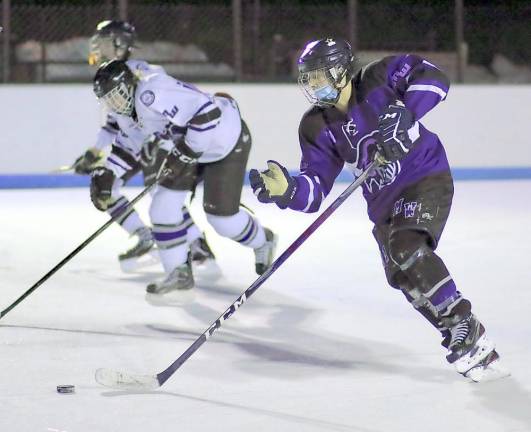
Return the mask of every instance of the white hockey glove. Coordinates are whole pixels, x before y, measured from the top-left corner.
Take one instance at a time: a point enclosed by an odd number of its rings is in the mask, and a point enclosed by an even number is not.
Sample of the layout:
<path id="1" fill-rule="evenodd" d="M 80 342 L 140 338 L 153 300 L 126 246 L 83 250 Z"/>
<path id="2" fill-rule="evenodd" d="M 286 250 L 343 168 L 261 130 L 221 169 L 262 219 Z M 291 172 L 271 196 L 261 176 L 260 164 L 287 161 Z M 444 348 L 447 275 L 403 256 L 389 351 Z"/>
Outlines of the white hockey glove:
<path id="1" fill-rule="evenodd" d="M 249 173 L 250 184 L 255 194 L 260 202 L 267 203 L 275 202 L 281 208 L 286 208 L 295 194 L 297 186 L 295 179 L 289 175 L 288 171 L 279 163 L 273 160 L 267 161 L 268 169 L 261 172 L 255 169 L 251 169 Z"/>

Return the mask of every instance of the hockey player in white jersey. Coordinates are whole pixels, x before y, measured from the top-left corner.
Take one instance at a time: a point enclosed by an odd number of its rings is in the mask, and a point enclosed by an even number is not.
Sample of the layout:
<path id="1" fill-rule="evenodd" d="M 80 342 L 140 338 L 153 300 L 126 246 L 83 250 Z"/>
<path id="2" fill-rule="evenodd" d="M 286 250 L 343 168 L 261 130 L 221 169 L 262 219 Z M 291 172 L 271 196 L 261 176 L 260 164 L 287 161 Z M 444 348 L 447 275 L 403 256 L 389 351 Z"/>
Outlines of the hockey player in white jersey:
<path id="1" fill-rule="evenodd" d="M 115 113 L 121 131 L 116 141 L 120 146 L 115 146 L 106 166 L 93 173 L 92 197 L 95 202 L 105 199 L 115 178 L 123 177 L 136 161 L 145 136 L 155 135 L 158 139 L 143 146 L 142 159 L 144 164 L 158 164 L 157 160 L 164 159 L 172 174 L 162 180 L 153 197 L 150 213 L 154 237 L 159 248 L 162 262 L 167 275 L 164 281 L 147 285 L 148 294 L 163 294 L 177 291 L 177 297 L 187 296 L 194 284 L 186 242 L 187 222 L 182 212 L 182 203 L 196 180 L 198 170 L 204 182 L 203 207 L 209 222 L 220 235 L 230 238 L 255 250 L 255 271 L 261 275 L 272 263 L 276 240 L 272 231 L 263 227 L 258 220 L 239 205 L 247 161 L 251 145 L 251 135 L 240 114 L 236 101 L 227 95 L 204 93 L 194 86 L 177 80 L 163 73 L 154 73 L 138 78 L 124 61 L 112 61 L 101 66 L 94 79 L 94 91 L 99 100 Z"/>
<path id="2" fill-rule="evenodd" d="M 124 60 L 135 75 L 140 76 L 158 71 L 164 72 L 163 68 L 157 65 L 153 65 L 141 60 L 129 59 L 137 39 L 135 27 L 126 21 L 107 20 L 99 23 L 90 41 L 89 65 L 99 67 L 102 63 L 115 59 Z M 144 224 L 137 212 L 133 208 L 121 217 L 117 222 L 132 236 L 138 237 L 137 243 L 130 249 L 118 256 L 123 271 L 135 270 L 139 264 L 138 260 L 143 258 L 154 246 L 154 242 L 150 228 Z M 77 174 L 90 174 L 92 170 L 104 163 L 106 157 L 105 150 L 113 144 L 119 132 L 119 126 L 113 113 L 103 108 L 102 113 L 105 120 L 98 133 L 95 145 L 89 149 L 75 161 L 73 168 Z M 187 208 L 183 206 L 184 215 L 189 222 L 188 237 L 193 259 L 195 264 L 202 264 L 204 269 L 208 261 L 209 268 L 216 269 L 215 258 L 204 236 L 194 223 Z M 117 179 L 113 190 L 112 203 L 105 209 L 112 216 L 130 202 L 121 192 L 119 187 L 141 168 L 138 164 L 125 178 Z M 154 174 L 153 169 L 147 171 L 143 169 L 144 179 L 146 184 L 153 180 Z"/>

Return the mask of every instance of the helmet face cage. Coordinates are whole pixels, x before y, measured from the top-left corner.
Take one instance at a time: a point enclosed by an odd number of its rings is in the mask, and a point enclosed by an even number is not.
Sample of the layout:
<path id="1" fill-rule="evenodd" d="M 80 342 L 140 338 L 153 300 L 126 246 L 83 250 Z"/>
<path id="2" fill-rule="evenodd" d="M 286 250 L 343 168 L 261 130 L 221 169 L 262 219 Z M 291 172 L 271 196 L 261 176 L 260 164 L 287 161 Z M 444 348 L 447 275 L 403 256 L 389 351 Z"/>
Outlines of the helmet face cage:
<path id="1" fill-rule="evenodd" d="M 339 100 L 340 92 L 348 83 L 347 75 L 348 69 L 339 63 L 331 67 L 327 67 L 306 71 L 301 71 L 299 74 L 298 82 L 310 103 L 320 106 L 329 106 L 333 105 Z"/>
<path id="2" fill-rule="evenodd" d="M 124 82 L 120 82 L 120 83 L 99 99 L 112 111 L 118 114 L 129 116 L 132 114 L 134 107 L 134 86 L 128 85 Z"/>

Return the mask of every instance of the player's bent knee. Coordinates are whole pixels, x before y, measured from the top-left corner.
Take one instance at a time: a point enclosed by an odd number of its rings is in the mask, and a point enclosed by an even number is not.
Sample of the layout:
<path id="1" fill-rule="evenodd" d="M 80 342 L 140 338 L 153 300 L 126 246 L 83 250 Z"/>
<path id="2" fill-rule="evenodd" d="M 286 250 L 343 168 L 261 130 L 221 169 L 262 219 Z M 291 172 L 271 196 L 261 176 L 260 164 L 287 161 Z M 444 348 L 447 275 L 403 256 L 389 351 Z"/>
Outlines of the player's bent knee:
<path id="1" fill-rule="evenodd" d="M 406 271 L 418 261 L 432 255 L 433 251 L 429 244 L 428 238 L 426 234 L 420 231 L 410 230 L 401 230 L 392 234 L 389 243 L 389 255 L 392 260 L 402 271 Z"/>
<path id="2" fill-rule="evenodd" d="M 188 191 L 175 191 L 162 187 L 158 187 L 152 199 L 149 211 L 149 215 L 152 223 L 163 224 L 168 223 L 173 224 L 182 220 L 183 216 L 183 211 L 182 207 Z"/>

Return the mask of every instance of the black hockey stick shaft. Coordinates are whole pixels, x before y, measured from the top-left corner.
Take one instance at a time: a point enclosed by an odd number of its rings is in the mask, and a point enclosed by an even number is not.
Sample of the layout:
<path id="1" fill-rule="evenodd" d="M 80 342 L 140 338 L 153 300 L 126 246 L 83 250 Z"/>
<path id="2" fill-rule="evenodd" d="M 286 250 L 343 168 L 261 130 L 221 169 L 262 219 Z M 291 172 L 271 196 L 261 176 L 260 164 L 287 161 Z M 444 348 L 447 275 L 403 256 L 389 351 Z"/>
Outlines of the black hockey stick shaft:
<path id="1" fill-rule="evenodd" d="M 27 297 L 61 268 L 83 249 L 103 232 L 126 212 L 130 209 L 154 187 L 158 183 L 156 181 L 146 187 L 132 200 L 115 215 L 112 217 L 103 225 L 78 246 L 32 286 L 14 302 L 0 313 L 0 319 L 2 318 Z"/>
<path id="2" fill-rule="evenodd" d="M 331 205 L 319 215 L 311 225 L 279 256 L 266 271 L 266 272 L 257 278 L 254 283 L 241 294 L 230 306 L 204 333 L 199 336 L 189 348 L 168 367 L 163 371 L 156 375 L 159 385 L 163 385 L 221 326 L 223 322 L 230 318 L 243 303 L 278 269 L 319 227 L 366 179 L 381 162 L 381 158 L 376 158 L 362 173 L 355 181 L 351 183 Z"/>

